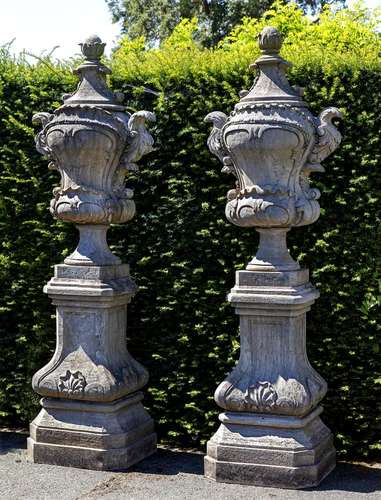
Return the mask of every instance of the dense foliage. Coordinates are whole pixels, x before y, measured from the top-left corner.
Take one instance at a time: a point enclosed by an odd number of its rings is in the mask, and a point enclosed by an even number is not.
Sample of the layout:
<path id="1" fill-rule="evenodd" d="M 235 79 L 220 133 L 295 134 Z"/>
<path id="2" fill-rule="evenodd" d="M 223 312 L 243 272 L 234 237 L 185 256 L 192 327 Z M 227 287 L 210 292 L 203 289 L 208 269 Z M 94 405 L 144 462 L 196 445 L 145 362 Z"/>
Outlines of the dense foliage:
<path id="1" fill-rule="evenodd" d="M 238 358 L 237 319 L 224 297 L 234 281 L 234 269 L 240 269 L 255 252 L 256 231 L 234 227 L 224 219 L 225 194 L 234 181 L 220 173 L 221 166 L 206 149 L 207 127 L 202 118 L 211 110 L 232 110 L 239 90 L 249 86 L 253 76 L 247 68 L 257 54 L 256 36 L 262 25 L 270 23 L 280 28 L 286 37 L 282 55 L 292 61 L 291 82 L 306 87 L 305 97 L 315 114 L 328 105 L 336 105 L 344 112 L 342 147 L 325 163 L 326 173 L 315 177 L 315 184 L 322 192 L 322 215 L 314 225 L 291 231 L 289 239 L 292 254 L 311 269 L 312 279 L 322 293 L 308 317 L 308 351 L 311 362 L 330 384 L 323 417 L 335 434 L 340 456 L 379 457 L 381 427 L 379 402 L 381 398 L 380 325 L 381 298 L 380 277 L 381 212 L 380 205 L 381 182 L 379 129 L 381 124 L 380 61 L 381 38 L 374 31 L 376 20 L 364 10 L 325 12 L 319 25 L 310 22 L 297 7 L 276 5 L 262 20 L 247 20 L 214 50 L 201 49 L 191 38 L 197 23 L 183 22 L 160 50 L 144 50 L 144 40 L 124 41 L 114 55 L 112 85 L 115 90 L 124 90 L 129 109 L 154 109 L 158 119 L 153 131 L 158 149 L 143 162 L 140 173 L 130 177 L 128 183 L 135 188 L 138 215 L 129 224 L 112 227 L 109 237 L 114 249 L 130 265 L 141 290 L 129 307 L 129 348 L 133 355 L 147 366 L 151 375 L 146 401 L 162 439 L 183 445 L 201 446 L 216 428 L 218 409 L 213 400 L 213 391 Z M 32 373 L 48 360 L 55 346 L 53 308 L 41 290 L 53 268 L 76 244 L 75 228 L 52 220 L 47 208 L 53 186 L 57 184 L 57 174 L 47 169 L 47 162 L 34 151 L 31 117 L 35 111 L 48 111 L 59 106 L 61 94 L 74 88 L 75 81 L 67 66 L 53 65 L 46 59 L 33 67 L 4 55 L 0 59 L 0 229 L 2 236 L 0 255 L 1 296 L 0 301 L 0 414 L 5 424 L 25 424 L 37 412 L 38 400 L 29 386 Z"/>
<path id="2" fill-rule="evenodd" d="M 198 26 L 197 39 L 207 46 L 215 45 L 246 17 L 259 17 L 273 4 L 275 0 L 143 0 L 106 0 L 115 21 L 122 22 L 122 31 L 131 39 L 144 35 L 146 40 L 151 46 L 160 43 L 170 35 L 181 19 L 189 19 L 197 16 Z M 345 4 L 345 0 L 282 0 L 286 2 L 293 2 L 307 10 L 317 13 L 322 6 L 333 3 L 340 4 Z"/>

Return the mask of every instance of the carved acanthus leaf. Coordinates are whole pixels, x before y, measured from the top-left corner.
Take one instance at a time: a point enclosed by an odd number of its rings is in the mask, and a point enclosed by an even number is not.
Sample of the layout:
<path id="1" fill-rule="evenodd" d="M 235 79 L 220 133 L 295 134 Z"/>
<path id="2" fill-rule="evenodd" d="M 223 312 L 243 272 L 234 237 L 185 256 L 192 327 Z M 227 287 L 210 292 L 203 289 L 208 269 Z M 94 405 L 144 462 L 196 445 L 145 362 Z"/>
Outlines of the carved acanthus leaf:
<path id="1" fill-rule="evenodd" d="M 324 171 L 324 170 L 320 163 L 332 153 L 339 145 L 342 139 L 341 134 L 332 122 L 333 118 L 342 118 L 343 116 L 341 112 L 335 107 L 331 107 L 323 110 L 320 114 L 318 120 L 318 129 L 317 127 L 318 140 L 308 157 L 304 170 L 309 172 L 316 171 Z"/>
<path id="2" fill-rule="evenodd" d="M 153 146 L 154 142 L 153 138 L 145 126 L 146 121 L 154 122 L 157 119 L 154 113 L 146 111 L 140 111 L 131 115 L 129 119 L 128 126 L 130 134 L 130 140 L 128 146 L 121 159 L 120 167 L 129 170 L 134 171 L 138 170 L 138 166 L 136 164 L 144 155 L 154 150 Z"/>
<path id="3" fill-rule="evenodd" d="M 276 405 L 278 397 L 277 393 L 274 387 L 270 382 L 266 381 L 260 382 L 248 388 L 245 394 L 245 402 L 253 405 L 257 408 L 262 410 L 274 407 Z"/>

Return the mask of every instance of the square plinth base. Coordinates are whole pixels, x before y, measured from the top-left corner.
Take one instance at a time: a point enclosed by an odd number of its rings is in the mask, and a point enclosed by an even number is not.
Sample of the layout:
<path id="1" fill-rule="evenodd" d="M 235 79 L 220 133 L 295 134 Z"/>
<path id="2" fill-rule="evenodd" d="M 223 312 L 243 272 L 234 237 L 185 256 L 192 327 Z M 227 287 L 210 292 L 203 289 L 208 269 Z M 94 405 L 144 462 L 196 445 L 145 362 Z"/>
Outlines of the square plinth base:
<path id="1" fill-rule="evenodd" d="M 246 484 L 270 487 L 295 489 L 312 487 L 317 485 L 335 468 L 335 452 L 331 433 L 318 416 L 322 409 L 317 409 L 304 418 L 292 417 L 279 417 L 261 414 L 227 413 L 220 415 L 221 425 L 217 432 L 208 443 L 205 461 L 205 476 L 220 482 Z"/>
<path id="2" fill-rule="evenodd" d="M 97 470 L 118 470 L 125 469 L 142 460 L 156 451 L 156 438 L 153 422 L 141 403 L 142 397 L 141 393 L 137 393 L 112 403 L 96 403 L 44 398 L 41 403 L 43 407 L 40 413 L 30 425 L 30 438 L 28 438 L 28 453 L 31 460 L 36 463 L 40 463 Z"/>

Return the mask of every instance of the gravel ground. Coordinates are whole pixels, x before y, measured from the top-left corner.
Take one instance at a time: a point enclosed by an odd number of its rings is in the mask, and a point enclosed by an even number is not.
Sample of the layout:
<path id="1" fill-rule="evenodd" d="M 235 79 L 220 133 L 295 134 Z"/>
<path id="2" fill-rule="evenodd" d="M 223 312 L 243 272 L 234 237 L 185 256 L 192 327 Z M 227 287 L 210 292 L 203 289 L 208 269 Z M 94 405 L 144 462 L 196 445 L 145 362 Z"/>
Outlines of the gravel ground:
<path id="1" fill-rule="evenodd" d="M 202 454 L 171 449 L 160 448 L 157 454 L 147 459 L 125 472 L 101 472 L 28 463 L 25 451 L 26 443 L 26 435 L 21 433 L 7 432 L 0 432 L 0 500 L 93 500 L 97 499 L 118 500 L 124 499 L 135 500 L 218 500 L 349 500 L 358 499 L 381 500 L 381 465 L 352 464 L 340 463 L 332 474 L 317 488 L 310 490 L 285 490 L 218 483 L 203 477 Z"/>

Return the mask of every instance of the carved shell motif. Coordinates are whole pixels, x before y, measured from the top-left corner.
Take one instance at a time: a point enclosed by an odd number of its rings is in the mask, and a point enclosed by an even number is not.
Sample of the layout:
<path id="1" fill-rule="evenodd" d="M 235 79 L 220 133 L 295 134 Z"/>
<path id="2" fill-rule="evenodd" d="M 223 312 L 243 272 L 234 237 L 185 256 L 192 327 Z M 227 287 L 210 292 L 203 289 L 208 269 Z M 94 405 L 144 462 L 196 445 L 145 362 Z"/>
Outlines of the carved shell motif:
<path id="1" fill-rule="evenodd" d="M 60 383 L 57 385 L 60 391 L 69 395 L 82 393 L 87 384 L 85 378 L 80 371 L 72 372 L 69 370 L 67 370 L 65 375 L 60 377 Z"/>
<path id="2" fill-rule="evenodd" d="M 276 391 L 271 383 L 266 381 L 258 381 L 254 386 L 250 386 L 247 390 L 245 394 L 245 402 L 249 404 L 253 405 L 259 410 L 265 410 L 271 408 L 275 406 L 278 398 Z"/>

